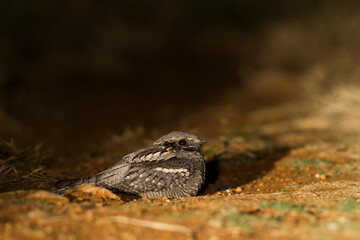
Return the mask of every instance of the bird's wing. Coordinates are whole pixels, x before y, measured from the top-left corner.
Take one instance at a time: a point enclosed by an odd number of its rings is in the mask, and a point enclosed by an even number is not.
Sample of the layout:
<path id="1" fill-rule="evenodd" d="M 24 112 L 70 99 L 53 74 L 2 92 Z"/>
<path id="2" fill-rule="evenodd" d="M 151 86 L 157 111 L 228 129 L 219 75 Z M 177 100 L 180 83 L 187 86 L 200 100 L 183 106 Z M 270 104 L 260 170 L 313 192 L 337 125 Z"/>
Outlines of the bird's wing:
<path id="1" fill-rule="evenodd" d="M 166 160 L 176 156 L 176 153 L 172 151 L 168 151 L 164 148 L 159 146 L 152 146 L 147 148 L 141 149 L 137 151 L 126 155 L 118 162 L 112 167 L 115 167 L 120 166 L 124 164 L 130 164 L 144 162 L 150 162 L 162 160 Z"/>
<path id="2" fill-rule="evenodd" d="M 120 191 L 136 194 L 147 192 L 157 192 L 166 189 L 183 187 L 190 177 L 193 171 L 190 161 L 185 159 L 179 159 L 175 157 L 170 159 L 157 161 L 144 161 L 127 164 L 121 168 L 117 168 L 106 170 L 103 174 L 98 177 L 97 184 L 102 186 Z"/>
<path id="3" fill-rule="evenodd" d="M 132 164 L 134 163 L 151 162 L 155 162 L 163 160 L 167 160 L 176 156 L 176 153 L 173 151 L 169 151 L 166 149 L 162 147 L 153 146 L 151 147 L 142 149 L 129 155 L 128 156 L 125 161 Z"/>

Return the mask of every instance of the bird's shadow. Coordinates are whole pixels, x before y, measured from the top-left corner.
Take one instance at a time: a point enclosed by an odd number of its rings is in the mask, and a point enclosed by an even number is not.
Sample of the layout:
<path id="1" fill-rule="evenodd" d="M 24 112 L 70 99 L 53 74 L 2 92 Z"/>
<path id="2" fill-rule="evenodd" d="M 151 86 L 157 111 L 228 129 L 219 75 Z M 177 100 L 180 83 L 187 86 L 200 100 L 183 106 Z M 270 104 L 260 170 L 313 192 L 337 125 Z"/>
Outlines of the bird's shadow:
<path id="1" fill-rule="evenodd" d="M 253 156 L 251 159 L 246 153 L 228 158 L 215 157 L 214 159 L 206 163 L 206 169 L 205 182 L 199 193 L 201 195 L 212 194 L 216 192 L 245 185 L 264 176 L 273 168 L 275 163 L 283 157 L 289 152 L 290 148 L 286 146 L 279 146 L 272 148 L 253 152 Z"/>

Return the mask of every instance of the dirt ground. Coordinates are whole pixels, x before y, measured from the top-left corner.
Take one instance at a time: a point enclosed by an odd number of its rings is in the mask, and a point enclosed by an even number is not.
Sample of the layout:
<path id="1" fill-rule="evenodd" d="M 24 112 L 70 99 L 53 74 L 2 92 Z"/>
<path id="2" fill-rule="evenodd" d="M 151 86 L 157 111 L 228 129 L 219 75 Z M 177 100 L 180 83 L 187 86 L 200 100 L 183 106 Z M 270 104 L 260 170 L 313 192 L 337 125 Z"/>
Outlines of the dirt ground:
<path id="1" fill-rule="evenodd" d="M 192 130 L 201 136 L 208 129 L 219 131 L 221 135 L 206 138 L 208 144 L 202 149 L 207 165 L 207 181 L 199 196 L 179 199 L 142 199 L 124 194 L 116 196 L 110 192 L 86 186 L 64 197 L 51 193 L 55 181 L 62 178 L 83 176 L 93 174 L 116 162 L 116 156 L 121 156 L 123 152 L 147 145 L 151 142 L 150 137 L 145 136 L 143 128 L 129 130 L 120 136 L 114 136 L 103 143 L 99 151 L 76 157 L 60 158 L 50 164 L 46 164 L 53 156 L 40 145 L 24 149 L 17 149 L 14 143 L 4 141 L 1 146 L 2 166 L 0 204 L 0 239 L 119 239 L 239 239 L 358 239 L 360 235 L 360 177 L 359 170 L 360 148 L 357 112 L 350 107 L 358 108 L 360 101 L 359 86 L 335 87 L 324 102 L 323 96 L 312 99 L 309 103 L 296 101 L 275 107 L 267 107 L 245 115 L 249 122 L 262 124 L 244 125 L 231 125 L 231 117 L 213 120 L 211 125 Z M 230 109 L 213 107 L 199 114 L 209 116 L 214 110 L 225 114 Z"/>
<path id="2" fill-rule="evenodd" d="M 152 126 L 141 124 L 129 126 L 125 124 L 124 131 L 115 131 L 110 134 L 89 134 L 75 130 L 87 124 L 105 126 L 109 123 L 87 115 L 81 119 L 93 121 L 65 125 L 50 132 L 53 138 L 44 138 L 46 125 L 38 127 L 27 125 L 0 109 L 0 239 L 197 239 L 201 240 L 234 239 L 360 239 L 360 82 L 358 37 L 360 33 L 358 11 L 354 8 L 355 15 L 338 10 L 336 3 L 310 19 L 280 21 L 263 28 L 254 42 L 257 48 L 251 48 L 252 37 L 237 39 L 239 43 L 258 52 L 245 52 L 249 60 L 238 67 L 238 73 L 242 80 L 227 88 L 214 100 L 215 89 L 210 93 L 202 93 L 204 104 L 185 114 L 178 114 L 174 118 Z M 198 135 L 208 143 L 202 149 L 206 164 L 206 181 L 198 196 L 178 199 L 159 198 L 155 199 L 146 199 L 124 194 L 116 195 L 108 190 L 85 185 L 62 196 L 52 193 L 55 181 L 92 175 L 115 164 L 122 156 L 143 147 L 151 145 L 153 140 L 173 130 L 186 130 Z M 61 113 L 72 107 L 74 99 L 84 101 L 99 91 L 96 86 L 81 98 L 74 89 L 74 98 L 57 109 Z M 230 52 L 241 47 L 227 42 L 234 36 L 232 31 L 221 30 L 221 38 L 212 41 L 224 41 Z M 112 111 L 122 108 L 114 104 L 106 107 L 107 117 L 114 115 Z M 43 101 L 39 94 L 30 112 L 36 112 Z M 211 38 L 218 29 L 206 29 L 204 38 Z M 200 38 L 196 47 L 211 51 L 213 45 L 203 46 Z M 46 140 L 41 142 L 27 137 L 34 136 L 34 132 Z M 109 93 L 115 100 L 118 93 L 111 89 Z M 208 89 L 206 81 L 197 83 Z M 95 111 L 98 105 L 92 105 L 89 112 Z M 99 127 L 98 132 L 102 133 L 108 130 Z M 20 100 L 21 108 L 28 109 Z M 110 121 L 116 123 L 121 116 Z M 101 100 L 105 95 L 95 95 Z M 71 110 L 77 112 L 77 105 Z M 56 103 L 48 107 L 56 108 Z M 121 106 L 127 105 L 124 99 Z"/>

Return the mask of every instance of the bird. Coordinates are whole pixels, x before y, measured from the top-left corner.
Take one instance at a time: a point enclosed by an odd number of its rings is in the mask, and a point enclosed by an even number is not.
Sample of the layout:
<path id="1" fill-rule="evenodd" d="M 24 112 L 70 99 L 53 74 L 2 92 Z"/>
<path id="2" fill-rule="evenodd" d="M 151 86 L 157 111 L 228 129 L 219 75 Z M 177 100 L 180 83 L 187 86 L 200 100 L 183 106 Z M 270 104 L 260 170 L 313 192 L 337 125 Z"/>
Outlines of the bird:
<path id="1" fill-rule="evenodd" d="M 61 180 L 55 184 L 58 189 L 53 192 L 63 195 L 69 190 L 83 184 L 91 184 L 97 187 L 101 187 L 106 188 L 114 192 L 121 192 L 139 196 L 145 198 L 155 198 L 160 197 L 177 198 L 195 196 L 205 181 L 205 164 L 201 149 L 205 142 L 197 136 L 191 133 L 183 131 L 174 131 L 165 135 L 154 141 L 152 146 L 138 150 L 125 156 L 118 162 L 114 166 L 99 173 L 94 176 L 75 179 Z"/>

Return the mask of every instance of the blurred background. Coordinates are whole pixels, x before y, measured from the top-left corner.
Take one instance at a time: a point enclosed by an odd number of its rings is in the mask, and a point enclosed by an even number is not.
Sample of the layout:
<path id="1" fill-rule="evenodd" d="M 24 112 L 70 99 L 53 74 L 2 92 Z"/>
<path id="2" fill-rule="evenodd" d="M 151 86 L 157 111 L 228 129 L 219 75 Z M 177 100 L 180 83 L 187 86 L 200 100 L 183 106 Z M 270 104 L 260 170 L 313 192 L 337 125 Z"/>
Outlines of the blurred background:
<path id="1" fill-rule="evenodd" d="M 220 134 L 217 126 L 229 125 L 260 124 L 271 119 L 271 111 L 263 112 L 259 119 L 257 109 L 271 109 L 277 106 L 291 106 L 271 120 L 278 121 L 287 117 L 303 113 L 303 104 L 312 105 L 318 96 L 324 96 L 340 86 L 344 95 L 355 88 L 359 81 L 360 1 L 309 0 L 295 1 L 228 0 L 218 1 L 108 1 L 104 2 L 74 0 L 52 1 L 39 0 L 29 1 L 14 0 L 1 4 L 0 15 L 0 134 L 4 139 L 13 139 L 22 144 L 35 144 L 42 141 L 64 152 L 82 151 L 114 134 L 121 134 L 128 129 L 151 135 L 156 128 L 158 135 L 176 129 L 194 130 L 204 136 Z"/>

